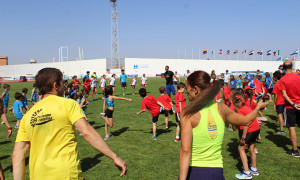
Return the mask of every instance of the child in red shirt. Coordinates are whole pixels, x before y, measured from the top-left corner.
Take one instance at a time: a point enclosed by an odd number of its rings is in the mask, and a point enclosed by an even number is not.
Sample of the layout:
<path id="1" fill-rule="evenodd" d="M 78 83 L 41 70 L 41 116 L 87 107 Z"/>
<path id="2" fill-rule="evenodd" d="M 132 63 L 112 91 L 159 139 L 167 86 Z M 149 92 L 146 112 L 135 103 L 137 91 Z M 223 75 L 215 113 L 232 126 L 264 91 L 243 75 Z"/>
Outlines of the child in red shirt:
<path id="1" fill-rule="evenodd" d="M 279 134 L 285 134 L 285 132 L 283 128 L 283 115 L 285 100 L 282 94 L 282 91 L 277 88 L 280 86 L 280 80 L 282 75 L 281 75 L 280 71 L 277 71 L 273 73 L 273 79 L 275 84 L 273 88 L 274 100 L 274 109 L 276 110 L 278 118 L 280 129 L 280 130 L 276 132 Z"/>
<path id="2" fill-rule="evenodd" d="M 183 93 L 184 91 L 185 93 L 185 84 L 181 82 L 182 83 L 179 83 L 177 87 L 178 87 L 178 91 L 175 96 L 175 114 L 176 122 L 178 123 L 177 127 L 176 132 L 175 142 L 180 141 L 180 136 L 179 138 L 180 130 L 180 114 L 182 111 L 186 106 L 186 99 Z"/>
<path id="3" fill-rule="evenodd" d="M 83 80 L 84 84 L 83 82 L 84 89 L 88 91 L 89 93 L 91 89 L 91 87 L 90 82 L 92 82 L 85 77 Z"/>
<path id="4" fill-rule="evenodd" d="M 77 88 L 80 84 L 81 86 L 81 82 L 77 80 L 77 76 L 75 76 L 77 75 L 73 76 L 73 81 L 72 82 L 74 83 L 74 87 L 77 86 Z"/>
<path id="5" fill-rule="evenodd" d="M 172 111 L 173 105 L 172 100 L 166 93 L 166 88 L 164 87 L 160 87 L 159 90 L 161 94 L 157 99 L 161 104 L 163 104 L 166 109 L 163 111 L 161 111 L 161 114 L 165 114 L 165 120 L 166 130 L 168 133 L 168 118 L 169 114 L 172 115 L 173 115 L 173 109 Z"/>
<path id="6" fill-rule="evenodd" d="M 244 170 L 241 174 L 237 174 L 236 176 L 239 180 L 240 178 L 238 177 L 243 177 L 247 176 L 251 179 L 252 178 L 251 173 L 258 176 L 259 175 L 258 171 L 256 167 L 256 153 L 254 152 L 255 144 L 257 138 L 260 132 L 260 128 L 256 118 L 250 125 L 246 126 L 240 126 L 239 129 L 240 144 L 238 148 L 243 166 Z M 232 101 L 235 107 L 235 111 L 240 114 L 245 116 L 251 112 L 253 112 L 251 108 L 245 105 L 244 100 L 244 93 L 243 93 L 236 91 L 232 94 Z M 249 171 L 247 156 L 245 151 L 247 147 L 248 149 L 250 154 L 252 166 Z"/>
<path id="7" fill-rule="evenodd" d="M 141 88 L 139 91 L 140 96 L 143 98 L 142 103 L 141 101 L 142 106 L 142 110 L 136 113 L 136 114 L 140 114 L 145 112 L 147 108 L 149 112 L 150 112 L 152 116 L 153 130 L 153 140 L 157 140 L 156 133 L 156 124 L 158 120 L 160 112 L 161 106 L 165 111 L 165 108 L 163 104 L 159 102 L 156 98 L 151 95 L 147 96 L 147 92 L 145 88 Z"/>

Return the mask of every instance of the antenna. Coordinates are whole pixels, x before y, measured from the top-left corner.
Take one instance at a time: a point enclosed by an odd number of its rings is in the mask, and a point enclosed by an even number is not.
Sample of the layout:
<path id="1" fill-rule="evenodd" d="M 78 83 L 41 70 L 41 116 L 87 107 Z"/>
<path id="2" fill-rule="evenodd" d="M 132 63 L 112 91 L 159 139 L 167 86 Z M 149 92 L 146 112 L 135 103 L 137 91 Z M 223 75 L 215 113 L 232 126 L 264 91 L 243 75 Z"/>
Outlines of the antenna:
<path id="1" fill-rule="evenodd" d="M 111 30 L 112 28 L 111 40 L 112 44 L 111 49 L 111 60 L 115 62 L 113 63 L 118 66 L 120 69 L 119 58 L 119 47 L 118 30 L 118 22 L 117 9 L 117 5 L 116 1 L 118 0 L 110 0 L 111 3 L 112 1 L 112 15 Z"/>

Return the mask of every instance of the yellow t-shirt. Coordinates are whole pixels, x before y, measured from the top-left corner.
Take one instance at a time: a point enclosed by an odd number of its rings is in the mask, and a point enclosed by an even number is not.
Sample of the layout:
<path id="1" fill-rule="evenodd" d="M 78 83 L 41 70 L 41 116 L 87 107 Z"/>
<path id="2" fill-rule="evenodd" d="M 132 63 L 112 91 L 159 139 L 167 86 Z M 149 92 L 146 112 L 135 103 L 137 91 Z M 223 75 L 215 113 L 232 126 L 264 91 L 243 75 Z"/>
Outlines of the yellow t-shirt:
<path id="1" fill-rule="evenodd" d="M 86 117 L 78 103 L 74 100 L 56 96 L 54 94 L 43 99 L 33 106 L 24 116 L 21 121 L 17 137 L 16 142 L 29 141 L 31 145 L 30 150 L 29 168 L 30 172 L 30 179 L 44 180 L 48 179 L 55 180 L 83 179 L 82 171 L 80 165 L 80 161 L 77 146 L 77 139 L 75 135 L 75 129 L 73 125 L 77 120 Z"/>

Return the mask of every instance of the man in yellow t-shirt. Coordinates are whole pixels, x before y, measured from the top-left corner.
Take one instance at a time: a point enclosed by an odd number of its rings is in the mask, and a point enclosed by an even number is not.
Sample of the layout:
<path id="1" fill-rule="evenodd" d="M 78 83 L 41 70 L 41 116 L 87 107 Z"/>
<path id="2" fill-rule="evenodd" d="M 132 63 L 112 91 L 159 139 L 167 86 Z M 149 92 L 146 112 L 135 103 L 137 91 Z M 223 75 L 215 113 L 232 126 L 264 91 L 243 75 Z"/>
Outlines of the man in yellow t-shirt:
<path id="1" fill-rule="evenodd" d="M 25 156 L 30 148 L 29 164 L 30 176 L 30 180 L 39 179 L 58 179 L 62 180 L 77 179 L 83 179 L 77 147 L 77 139 L 75 135 L 75 127 L 79 130 L 92 147 L 112 159 L 115 165 L 124 171 L 121 174 L 122 177 L 127 171 L 126 163 L 115 154 L 108 146 L 102 138 L 92 126 L 86 121 L 86 117 L 78 103 L 71 99 L 67 99 L 62 97 L 64 93 L 63 76 L 60 70 L 53 68 L 44 68 L 37 73 L 36 78 L 36 84 L 42 95 L 42 100 L 33 106 L 22 118 L 15 145 L 13 155 L 13 174 L 15 180 L 24 179 L 25 169 Z"/>

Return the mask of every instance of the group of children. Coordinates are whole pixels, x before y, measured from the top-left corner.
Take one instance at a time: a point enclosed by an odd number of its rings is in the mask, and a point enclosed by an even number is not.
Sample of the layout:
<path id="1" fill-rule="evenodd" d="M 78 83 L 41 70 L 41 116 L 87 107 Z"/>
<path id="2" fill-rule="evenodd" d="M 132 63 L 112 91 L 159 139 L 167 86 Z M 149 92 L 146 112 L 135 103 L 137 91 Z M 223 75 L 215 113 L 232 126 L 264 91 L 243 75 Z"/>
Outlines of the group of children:
<path id="1" fill-rule="evenodd" d="M 10 85 L 8 84 L 4 84 L 3 86 L 4 90 L 0 97 L 3 101 L 4 105 L 4 109 L 3 110 L 6 115 L 8 111 L 9 111 L 13 113 L 17 120 L 15 127 L 16 128 L 18 128 L 21 120 L 23 116 L 29 109 L 27 96 L 28 90 L 27 88 L 23 88 L 22 91 L 22 93 L 17 92 L 14 94 L 15 102 L 14 102 L 12 107 L 10 108 L 8 108 L 9 99 L 9 95 L 8 91 L 10 90 Z M 30 100 L 34 106 L 39 100 L 40 98 L 36 89 L 36 85 L 34 82 Z"/>

